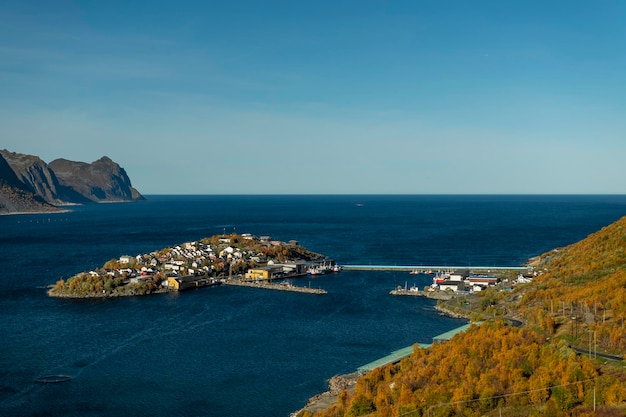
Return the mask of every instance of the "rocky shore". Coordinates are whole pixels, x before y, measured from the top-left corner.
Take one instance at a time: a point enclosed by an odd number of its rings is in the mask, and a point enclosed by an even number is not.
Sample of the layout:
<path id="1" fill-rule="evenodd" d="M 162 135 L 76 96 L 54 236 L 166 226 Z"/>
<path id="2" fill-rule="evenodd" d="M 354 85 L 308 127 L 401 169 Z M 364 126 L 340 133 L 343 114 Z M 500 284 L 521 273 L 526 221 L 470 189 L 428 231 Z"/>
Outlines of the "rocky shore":
<path id="1" fill-rule="evenodd" d="M 306 406 L 300 410 L 290 414 L 290 417 L 296 417 L 307 411 L 311 413 L 328 408 L 331 405 L 336 402 L 340 393 L 344 390 L 353 393 L 359 375 L 357 371 L 353 373 L 333 376 L 328 382 L 329 391 L 316 395 L 310 398 Z"/>
<path id="2" fill-rule="evenodd" d="M 444 315 L 449 317 L 458 318 L 469 319 L 470 317 L 470 312 L 460 312 L 456 310 L 453 310 L 448 307 L 444 304 L 438 304 L 434 306 L 435 310 L 439 311 L 441 315 Z"/>
<path id="3" fill-rule="evenodd" d="M 53 286 L 48 286 L 47 295 L 54 298 L 79 299 L 103 299 L 134 296 L 138 296 L 156 294 L 161 294 L 171 292 L 168 288 L 159 288 L 147 293 L 139 293 L 131 290 L 122 292 L 116 291 L 98 293 L 94 292 L 86 293 L 75 293 L 59 291 L 55 291 Z"/>

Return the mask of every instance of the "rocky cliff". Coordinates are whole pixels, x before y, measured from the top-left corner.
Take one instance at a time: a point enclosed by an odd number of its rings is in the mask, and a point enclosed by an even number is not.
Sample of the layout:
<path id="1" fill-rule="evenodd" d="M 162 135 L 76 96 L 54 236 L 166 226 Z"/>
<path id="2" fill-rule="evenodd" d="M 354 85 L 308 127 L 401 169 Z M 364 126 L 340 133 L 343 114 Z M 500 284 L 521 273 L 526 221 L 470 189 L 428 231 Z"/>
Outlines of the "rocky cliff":
<path id="1" fill-rule="evenodd" d="M 123 168 L 106 156 L 92 163 L 76 162 L 63 159 L 58 159 L 48 164 L 36 156 L 15 153 L 0 149 L 0 186 L 0 213 L 6 213 L 26 211 L 42 211 L 55 210 L 54 206 L 76 204 L 84 204 L 92 202 L 118 202 L 143 200 L 144 198 L 131 184 L 130 180 Z M 33 203 L 25 203 L 31 199 Z M 37 201 L 45 206 L 38 205 Z"/>
<path id="2" fill-rule="evenodd" d="M 76 162 L 63 159 L 54 160 L 49 165 L 56 175 L 60 184 L 92 202 L 114 202 L 144 200 L 143 196 L 132 186 L 131 182 L 124 169 L 106 156 L 90 164 L 82 162 Z"/>
<path id="3" fill-rule="evenodd" d="M 0 153 L 0 214 L 26 212 L 52 212 L 60 210 L 48 203 L 41 197 L 37 195 L 25 184 L 18 178 L 5 158 Z"/>

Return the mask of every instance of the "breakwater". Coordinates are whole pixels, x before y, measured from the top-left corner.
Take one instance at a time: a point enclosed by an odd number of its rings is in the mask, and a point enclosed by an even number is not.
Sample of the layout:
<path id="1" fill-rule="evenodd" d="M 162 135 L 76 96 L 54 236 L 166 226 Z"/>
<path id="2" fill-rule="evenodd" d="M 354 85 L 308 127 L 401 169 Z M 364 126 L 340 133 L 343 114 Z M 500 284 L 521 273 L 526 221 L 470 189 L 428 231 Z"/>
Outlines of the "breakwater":
<path id="1" fill-rule="evenodd" d="M 450 292 L 437 290 L 433 291 L 425 291 L 405 289 L 397 289 L 395 290 L 391 290 L 389 294 L 396 296 L 407 296 L 424 297 L 439 300 L 449 300 L 454 298 L 455 294 Z"/>
<path id="2" fill-rule="evenodd" d="M 236 279 L 229 279 L 231 280 L 226 280 L 222 283 L 226 285 L 240 286 L 265 289 L 270 290 L 286 291 L 319 295 L 328 294 L 326 290 L 318 288 L 302 287 L 292 285 L 289 283 L 280 283 L 262 282 L 244 281 Z"/>

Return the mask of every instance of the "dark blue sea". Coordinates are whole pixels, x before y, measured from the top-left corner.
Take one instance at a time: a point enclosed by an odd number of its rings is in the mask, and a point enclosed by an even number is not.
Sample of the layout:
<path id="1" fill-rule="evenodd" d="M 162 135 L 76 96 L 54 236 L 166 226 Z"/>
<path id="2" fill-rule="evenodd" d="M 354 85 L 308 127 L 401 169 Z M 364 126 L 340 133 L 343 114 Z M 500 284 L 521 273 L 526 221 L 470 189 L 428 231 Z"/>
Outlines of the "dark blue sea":
<path id="1" fill-rule="evenodd" d="M 329 294 L 323 296 L 223 286 L 182 293 L 95 301 L 54 299 L 46 297 L 45 286 L 123 255 L 135 255 L 225 232 L 250 233 L 287 241 L 292 239 L 343 264 L 518 266 L 534 255 L 577 241 L 626 215 L 626 196 L 148 196 L 147 202 L 80 206 L 67 213 L 51 215 L 17 215 L 0 217 L 0 416 L 286 416 L 305 405 L 308 398 L 326 389 L 326 379 L 347 372 L 415 342 L 429 343 L 432 337 L 466 322 L 438 316 L 431 300 L 388 296 L 388 292 L 398 285 L 428 285 L 430 278 L 399 272 L 345 272 L 293 282 L 326 289 Z M 46 374 L 66 374 L 74 377 L 69 383 L 39 384 L 33 381 Z"/>

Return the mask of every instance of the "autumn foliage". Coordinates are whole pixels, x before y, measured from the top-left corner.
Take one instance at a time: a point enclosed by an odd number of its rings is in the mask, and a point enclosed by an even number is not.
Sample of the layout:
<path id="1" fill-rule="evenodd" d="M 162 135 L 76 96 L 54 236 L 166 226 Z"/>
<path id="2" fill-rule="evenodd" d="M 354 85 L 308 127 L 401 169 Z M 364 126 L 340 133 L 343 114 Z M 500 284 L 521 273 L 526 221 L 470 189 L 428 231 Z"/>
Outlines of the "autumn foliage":
<path id="1" fill-rule="evenodd" d="M 561 249 L 552 251 L 541 256 L 541 275 L 525 291 L 519 307 L 528 322 L 537 324 L 545 330 L 566 332 L 576 344 L 585 346 L 591 337 L 595 348 L 614 353 L 626 353 L 626 216 L 616 222 L 591 235 L 582 241 Z"/>
<path id="2" fill-rule="evenodd" d="M 353 393 L 342 392 L 335 404 L 325 410 L 311 414 L 305 411 L 302 415 L 325 416 L 376 416 L 385 417 L 408 416 L 565 416 L 609 416 L 626 415 L 626 375 L 622 362 L 604 365 L 588 356 L 576 353 L 570 346 L 622 355 L 626 352 L 626 217 L 577 243 L 542 255 L 532 262 L 538 274 L 532 283 L 520 285 L 509 292 L 497 288 L 487 291 L 479 297 L 481 313 L 516 315 L 524 320 L 524 328 L 509 327 L 499 320 L 473 327 L 449 341 L 426 349 L 416 349 L 412 355 L 398 364 L 378 368 L 360 378 Z"/>
<path id="3" fill-rule="evenodd" d="M 385 417 L 400 416 L 479 416 L 501 406 L 509 410 L 542 410 L 553 405 L 559 410 L 569 410 L 577 406 L 592 405 L 593 391 L 598 373 L 590 360 L 577 355 L 563 343 L 548 343 L 535 332 L 506 326 L 499 322 L 474 326 L 464 333 L 458 335 L 449 342 L 436 344 L 427 349 L 416 349 L 412 355 L 398 364 L 376 369 L 359 379 L 353 395 L 343 394 L 337 404 L 314 416 L 360 416 L 369 415 Z M 618 394 L 623 401 L 626 397 L 626 390 L 622 389 Z"/>

